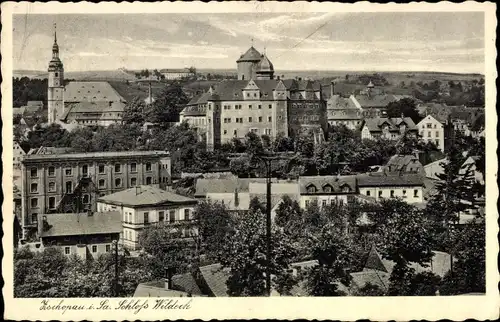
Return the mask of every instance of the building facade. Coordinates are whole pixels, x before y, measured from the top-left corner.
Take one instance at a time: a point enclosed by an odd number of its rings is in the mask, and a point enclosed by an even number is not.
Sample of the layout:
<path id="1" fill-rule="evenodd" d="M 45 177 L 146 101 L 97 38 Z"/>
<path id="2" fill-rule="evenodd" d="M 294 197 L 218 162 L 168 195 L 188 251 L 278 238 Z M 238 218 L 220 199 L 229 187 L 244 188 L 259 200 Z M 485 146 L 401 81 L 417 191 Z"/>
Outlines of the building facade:
<path id="1" fill-rule="evenodd" d="M 197 204 L 197 200 L 179 195 L 153 186 L 139 186 L 121 191 L 99 198 L 97 202 L 97 209 L 102 212 L 113 211 L 119 211 L 121 215 L 123 226 L 123 245 L 129 249 L 136 250 L 140 248 L 139 243 L 139 236 L 142 230 L 152 225 L 167 225 L 178 232 L 179 237 L 191 237 L 197 235 L 197 230 L 194 226 L 194 211 Z"/>
<path id="2" fill-rule="evenodd" d="M 174 80 L 186 78 L 195 76 L 195 74 L 192 70 L 188 68 L 183 68 L 185 69 L 162 69 L 159 71 L 163 76 L 166 80 Z"/>
<path id="3" fill-rule="evenodd" d="M 444 131 L 445 133 L 444 125 L 431 115 L 428 115 L 418 123 L 417 126 L 419 133 L 419 137 L 421 141 L 434 143 L 438 147 L 440 151 L 444 152 L 444 143 L 445 139 Z"/>
<path id="4" fill-rule="evenodd" d="M 421 203 L 424 201 L 423 194 L 424 182 L 422 176 L 414 174 L 400 175 L 388 175 L 372 173 L 368 174 L 360 175 L 357 178 L 359 193 L 368 197 L 371 197 L 378 201 L 385 199 L 396 198 L 400 198 L 404 201 L 410 204 Z"/>
<path id="5" fill-rule="evenodd" d="M 114 246 L 114 242 L 119 243 L 122 231 L 120 213 L 116 212 L 96 213 L 82 213 L 78 214 L 68 213 L 54 214 L 40 218 L 38 226 L 40 237 L 43 247 L 55 247 L 60 249 L 64 255 L 69 256 L 76 255 L 83 259 L 92 258 L 96 259 L 99 255 L 111 252 Z"/>
<path id="6" fill-rule="evenodd" d="M 18 142 L 14 141 L 13 146 L 13 164 L 14 168 L 20 168 L 22 159 L 23 159 L 26 154 L 26 153 L 19 144 Z"/>
<path id="7" fill-rule="evenodd" d="M 334 83 L 332 80 L 330 90 L 330 97 L 327 101 L 327 114 L 328 124 L 331 126 L 337 126 L 344 125 L 348 128 L 352 130 L 358 130 L 361 125 L 363 118 L 363 109 L 359 106 L 355 104 L 351 97 L 347 98 L 334 94 Z"/>
<path id="8" fill-rule="evenodd" d="M 171 162 L 168 153 L 161 151 L 128 151 L 124 152 L 109 152 L 27 155 L 23 160 L 21 168 L 22 220 L 24 239 L 34 234 L 33 228 L 37 225 L 39 215 L 51 213 L 76 213 L 88 210 L 95 211 L 97 197 L 102 196 L 140 185 L 168 185 L 171 177 Z"/>
<path id="9" fill-rule="evenodd" d="M 311 177 L 300 177 L 299 181 L 300 189 L 300 200 L 299 204 L 301 208 L 305 209 L 311 205 L 316 204 L 320 207 L 325 207 L 336 203 L 341 204 L 346 204 L 353 201 L 357 193 L 356 176 L 315 176 Z"/>
<path id="10" fill-rule="evenodd" d="M 361 135 L 362 139 L 374 139 L 399 140 L 403 135 L 407 135 L 417 137 L 418 130 L 412 119 L 408 117 L 404 117 L 402 118 L 368 118 L 363 121 L 361 129 Z"/>

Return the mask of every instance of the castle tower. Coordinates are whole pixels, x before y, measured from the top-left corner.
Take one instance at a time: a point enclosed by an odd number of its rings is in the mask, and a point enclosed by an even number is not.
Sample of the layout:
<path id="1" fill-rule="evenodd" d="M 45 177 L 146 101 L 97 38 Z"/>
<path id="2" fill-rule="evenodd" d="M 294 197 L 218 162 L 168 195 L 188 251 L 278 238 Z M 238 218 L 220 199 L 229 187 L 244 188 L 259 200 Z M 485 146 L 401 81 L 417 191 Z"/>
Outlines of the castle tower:
<path id="1" fill-rule="evenodd" d="M 266 55 L 267 54 L 261 55 L 261 59 L 257 65 L 257 71 L 256 69 L 257 79 L 273 79 L 274 77 L 274 67 L 273 65 Z"/>
<path id="2" fill-rule="evenodd" d="M 237 62 L 238 80 L 246 80 L 255 79 L 256 73 L 258 66 L 258 64 L 261 60 L 261 55 L 252 45 L 245 54 L 241 55 Z"/>
<path id="3" fill-rule="evenodd" d="M 59 47 L 57 43 L 56 26 L 54 23 L 54 43 L 52 49 L 52 58 L 49 63 L 48 74 L 48 96 L 47 100 L 48 110 L 48 123 L 54 123 L 61 117 L 64 112 L 64 71 L 63 64 L 59 57 Z"/>

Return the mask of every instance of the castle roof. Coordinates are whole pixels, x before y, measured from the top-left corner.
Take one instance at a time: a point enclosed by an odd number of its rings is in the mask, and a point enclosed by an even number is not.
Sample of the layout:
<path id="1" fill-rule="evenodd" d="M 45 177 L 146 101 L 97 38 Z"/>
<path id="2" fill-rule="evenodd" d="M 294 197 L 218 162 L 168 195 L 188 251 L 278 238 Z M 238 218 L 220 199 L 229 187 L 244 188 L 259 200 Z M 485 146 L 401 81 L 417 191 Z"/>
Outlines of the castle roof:
<path id="1" fill-rule="evenodd" d="M 262 56 L 252 45 L 247 51 L 245 54 L 241 55 L 237 62 L 258 62 L 261 60 L 261 56 Z"/>
<path id="2" fill-rule="evenodd" d="M 272 72 L 274 71 L 274 67 L 273 65 L 266 55 L 264 54 L 259 62 L 257 66 L 257 73 L 261 72 Z"/>

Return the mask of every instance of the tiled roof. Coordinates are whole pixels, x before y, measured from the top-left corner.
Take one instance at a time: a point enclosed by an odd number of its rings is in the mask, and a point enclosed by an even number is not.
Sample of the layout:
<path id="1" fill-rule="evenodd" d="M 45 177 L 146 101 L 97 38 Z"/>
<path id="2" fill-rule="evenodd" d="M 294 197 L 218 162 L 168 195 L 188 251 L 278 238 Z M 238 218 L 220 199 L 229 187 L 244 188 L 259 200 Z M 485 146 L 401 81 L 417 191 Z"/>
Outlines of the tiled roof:
<path id="1" fill-rule="evenodd" d="M 245 61 L 256 62 L 260 61 L 261 57 L 261 54 L 252 46 L 242 55 L 241 55 L 237 62 L 243 62 Z"/>
<path id="2" fill-rule="evenodd" d="M 80 102 L 85 101 L 92 102 L 107 101 L 105 102 L 114 101 L 124 101 L 126 100 L 107 82 L 102 81 L 96 82 L 74 81 L 65 86 L 65 91 L 64 96 L 65 102 Z"/>
<path id="3" fill-rule="evenodd" d="M 326 186 L 330 186 L 332 193 L 342 193 L 342 188 L 347 185 L 351 190 L 352 193 L 356 192 L 356 176 L 353 175 L 349 176 L 304 176 L 299 178 L 300 188 L 300 194 L 309 194 L 308 189 L 312 184 L 316 190 L 316 194 L 322 194 L 326 193 L 324 190 Z"/>
<path id="4" fill-rule="evenodd" d="M 53 155 L 54 154 L 40 155 L 30 155 L 25 157 L 23 161 L 36 161 L 48 159 L 79 159 L 104 158 L 131 158 L 138 157 L 136 158 L 145 157 L 164 157 L 168 156 L 168 153 L 164 151 L 107 151 L 105 152 L 74 153 L 59 154 Z"/>
<path id="5" fill-rule="evenodd" d="M 394 102 L 400 100 L 399 95 L 398 96 L 386 94 L 382 94 L 380 95 L 354 95 L 355 100 L 357 101 L 362 108 L 366 108 L 370 107 L 377 108 L 385 108 L 389 103 Z"/>
<path id="6" fill-rule="evenodd" d="M 134 297 L 179 297 L 191 295 L 192 296 L 204 296 L 197 284 L 191 273 L 184 273 L 186 274 L 174 275 L 172 278 L 172 289 L 165 289 L 165 280 L 160 280 L 143 283 L 139 284 L 134 294 Z"/>
<path id="7" fill-rule="evenodd" d="M 125 108 L 125 103 L 118 101 L 113 101 L 111 105 L 107 102 L 91 102 L 84 101 L 80 102 L 73 102 L 65 103 L 65 113 L 61 116 L 61 120 L 66 120 L 70 118 L 77 119 L 87 119 L 91 118 L 102 119 L 111 118 L 106 116 L 106 113 L 118 113 L 123 112 Z M 96 116 L 89 116 L 88 112 L 89 113 L 96 113 Z"/>
<path id="8" fill-rule="evenodd" d="M 382 131 L 382 125 L 387 124 L 389 127 L 389 131 L 399 131 L 399 126 L 403 121 L 406 125 L 406 130 L 417 130 L 416 125 L 410 117 L 406 117 L 402 118 L 366 118 L 364 122 L 370 132 L 378 132 Z"/>
<path id="9" fill-rule="evenodd" d="M 196 204 L 197 200 L 183 196 L 151 186 L 139 186 L 124 190 L 99 198 L 98 202 L 108 203 L 132 207 L 147 206 L 151 206 L 165 204 L 182 204 L 189 203 Z"/>
<path id="10" fill-rule="evenodd" d="M 274 67 L 273 65 L 267 56 L 265 54 L 263 55 L 262 55 L 261 59 L 258 64 L 257 68 L 257 72 L 261 71 L 263 72 L 267 72 L 274 71 Z"/>
<path id="11" fill-rule="evenodd" d="M 206 116 L 206 107 L 197 104 L 205 104 L 203 103 L 198 103 L 198 99 L 193 103 L 192 104 L 193 100 L 182 110 L 181 114 L 185 116 Z M 207 94 L 209 93 L 205 93 L 201 95 L 203 95 L 208 97 Z"/>
<path id="12" fill-rule="evenodd" d="M 28 101 L 27 104 L 27 106 L 33 106 L 42 107 L 43 105 L 43 101 Z"/>
<path id="13" fill-rule="evenodd" d="M 328 109 L 342 109 L 340 110 L 347 109 L 360 110 L 362 109 L 358 108 L 351 98 L 346 98 L 339 95 L 333 95 L 328 99 L 327 104 Z"/>
<path id="14" fill-rule="evenodd" d="M 362 174 L 357 176 L 358 187 L 367 187 L 390 186 L 423 186 L 424 184 L 422 176 L 415 174 L 391 175 L 385 175 L 377 173 L 372 173 L 368 174 Z"/>
<path id="15" fill-rule="evenodd" d="M 29 155 L 33 155 L 56 154 L 62 154 L 71 152 L 73 150 L 72 148 L 62 147 L 47 147 L 43 146 L 35 149 L 31 149 L 28 153 Z"/>
<path id="16" fill-rule="evenodd" d="M 200 267 L 199 269 L 203 278 L 211 292 L 215 297 L 221 297 L 228 296 L 227 291 L 227 287 L 226 282 L 229 278 L 229 274 L 228 270 L 222 268 L 221 264 L 216 263 L 211 265 Z"/>
<path id="17" fill-rule="evenodd" d="M 256 179 L 258 178 L 246 179 L 237 178 L 235 179 L 198 179 L 196 183 L 196 191 L 195 196 L 201 197 L 206 195 L 208 193 L 234 193 L 235 191 L 242 192 L 248 192 L 250 182 L 265 182 L 266 179 Z"/>
<path id="18" fill-rule="evenodd" d="M 390 158 L 385 167 L 385 170 L 389 172 L 397 172 L 420 173 L 423 169 L 422 165 L 417 157 L 413 155 L 395 155 Z"/>
<path id="19" fill-rule="evenodd" d="M 99 234 L 108 234 L 121 233 L 122 229 L 121 213 L 117 211 L 110 212 L 96 213 L 90 215 L 83 213 L 78 214 L 72 213 L 46 214 L 46 216 L 50 229 L 41 233 L 41 237 L 68 236 Z"/>

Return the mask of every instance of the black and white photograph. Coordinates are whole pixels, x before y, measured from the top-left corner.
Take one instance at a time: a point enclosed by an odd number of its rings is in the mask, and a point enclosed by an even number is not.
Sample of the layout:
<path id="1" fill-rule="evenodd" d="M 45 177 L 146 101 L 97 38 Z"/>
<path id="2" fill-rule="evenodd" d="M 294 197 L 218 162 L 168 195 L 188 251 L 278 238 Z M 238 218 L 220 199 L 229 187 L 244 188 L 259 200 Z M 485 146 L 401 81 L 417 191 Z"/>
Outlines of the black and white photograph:
<path id="1" fill-rule="evenodd" d="M 487 261 L 496 261 L 495 253 L 486 254 L 487 221 L 496 225 L 496 157 L 494 148 L 486 153 L 487 143 L 496 146 L 496 117 L 494 97 L 487 76 L 488 57 L 485 11 L 473 10 L 301 11 L 259 10 L 257 5 L 246 12 L 187 12 L 11 13 L 11 86 L 2 109 L 3 126 L 12 129 L 3 140 L 4 181 L 10 172 L 3 194 L 13 208 L 2 216 L 12 249 L 2 259 L 12 262 L 12 299 L 52 299 L 53 307 L 45 300 L 36 302 L 36 310 L 57 310 L 58 299 L 121 298 L 120 306 L 155 309 L 190 309 L 199 298 L 228 297 L 331 297 L 332 301 L 346 297 L 429 297 L 437 299 L 458 296 L 487 297 Z M 6 148 L 12 144 L 12 158 L 5 158 Z M 128 319 L 137 319 L 132 310 Z"/>

